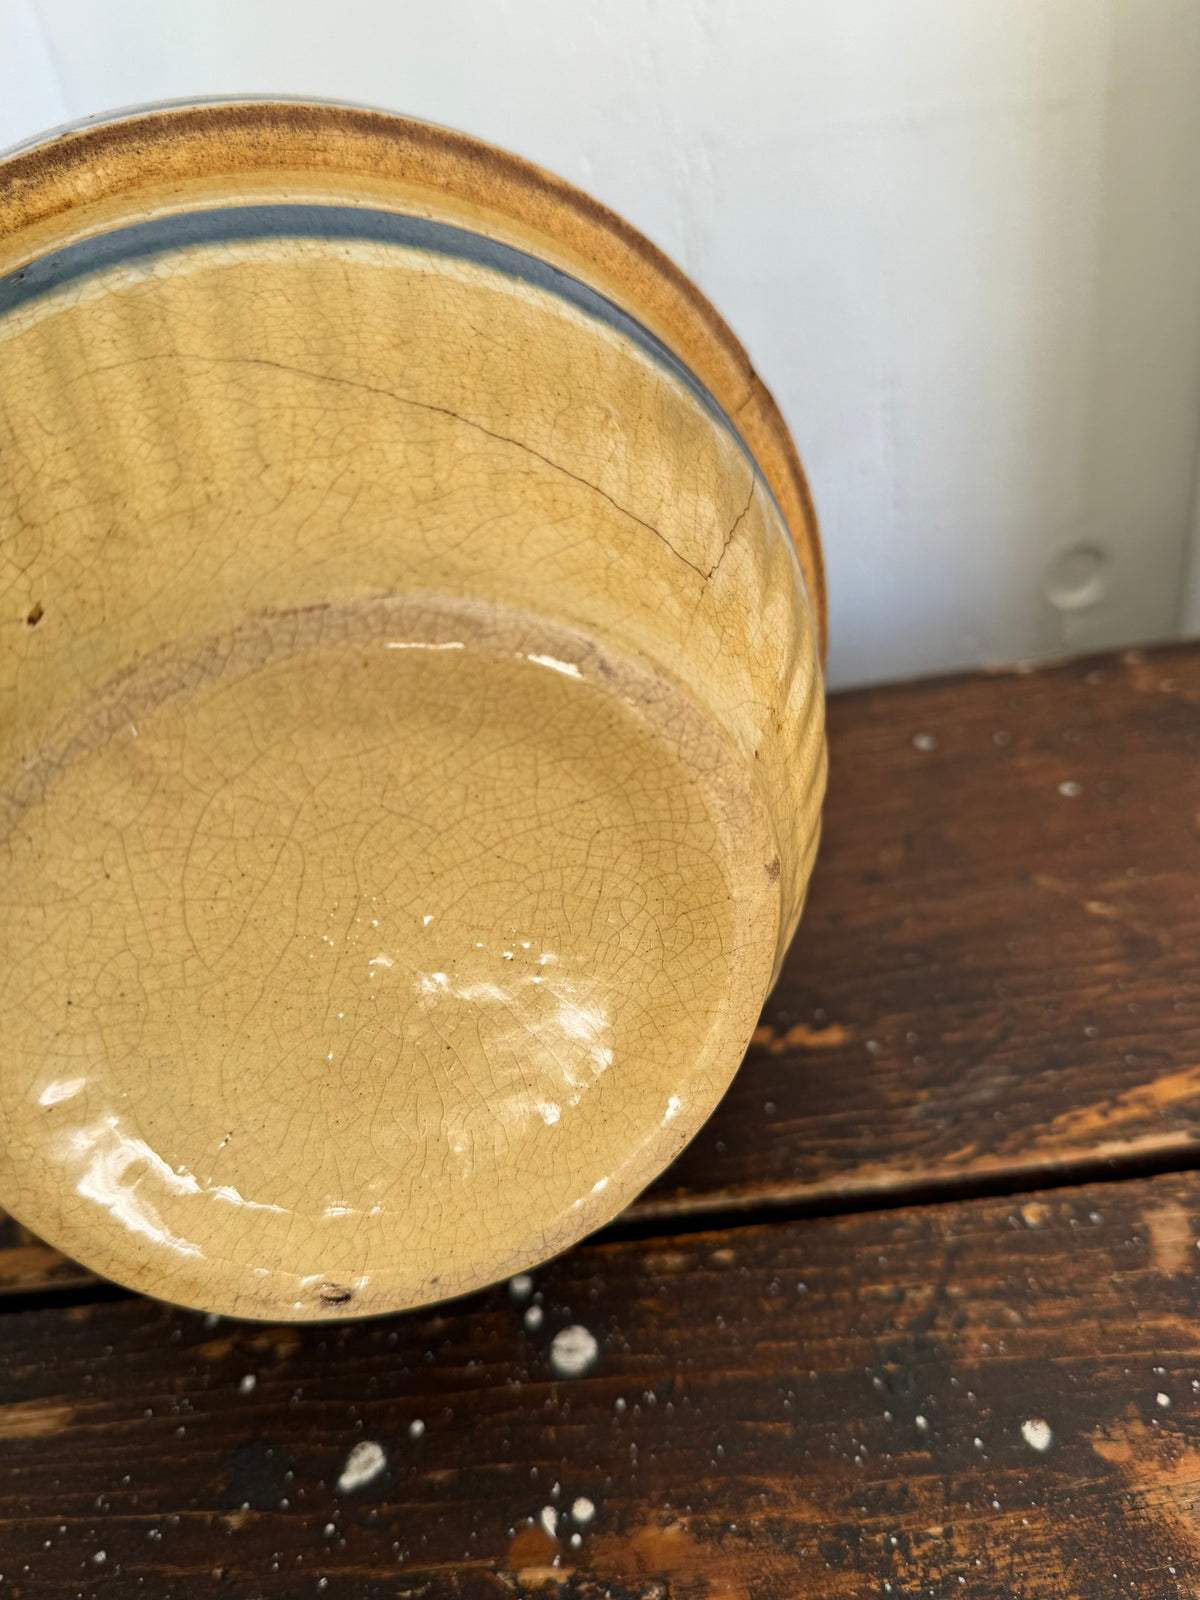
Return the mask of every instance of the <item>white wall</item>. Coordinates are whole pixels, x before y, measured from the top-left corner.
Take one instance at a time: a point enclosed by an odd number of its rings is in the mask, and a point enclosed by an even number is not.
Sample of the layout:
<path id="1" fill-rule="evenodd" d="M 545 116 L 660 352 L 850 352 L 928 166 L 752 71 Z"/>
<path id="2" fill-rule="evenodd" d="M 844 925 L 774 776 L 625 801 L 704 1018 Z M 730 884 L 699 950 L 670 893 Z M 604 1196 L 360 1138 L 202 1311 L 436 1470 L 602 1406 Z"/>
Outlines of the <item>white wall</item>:
<path id="1" fill-rule="evenodd" d="M 1193 462 L 1200 425 L 1200 6 L 1193 0 L 438 0 L 0 0 L 0 145 L 62 120 L 145 100 L 245 90 L 314 94 L 379 104 L 465 129 L 553 168 L 613 205 L 681 261 L 732 322 L 785 410 L 810 473 L 825 533 L 832 604 L 831 679 L 847 683 L 1168 636 L 1187 618 L 1200 627 L 1200 566 L 1186 578 Z"/>

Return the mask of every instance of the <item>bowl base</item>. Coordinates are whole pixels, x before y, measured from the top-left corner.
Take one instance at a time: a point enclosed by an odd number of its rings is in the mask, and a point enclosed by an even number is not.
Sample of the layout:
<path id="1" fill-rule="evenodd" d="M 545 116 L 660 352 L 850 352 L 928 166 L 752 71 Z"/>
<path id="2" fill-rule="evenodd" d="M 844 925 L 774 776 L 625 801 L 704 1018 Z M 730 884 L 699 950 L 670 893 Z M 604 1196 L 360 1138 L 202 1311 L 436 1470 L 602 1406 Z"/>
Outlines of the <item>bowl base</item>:
<path id="1" fill-rule="evenodd" d="M 143 660 L 76 709 L 6 788 L 0 859 L 9 905 L 0 939 L 0 1106 L 14 1211 L 34 1229 L 120 1280 L 182 1302 L 240 1315 L 295 1318 L 391 1310 L 475 1287 L 542 1258 L 613 1215 L 662 1165 L 663 1127 L 676 1126 L 681 1148 L 714 1105 L 741 1057 L 770 968 L 779 921 L 774 838 L 739 751 L 664 675 L 606 653 L 587 635 L 492 605 L 404 596 L 250 617 L 232 632 Z"/>

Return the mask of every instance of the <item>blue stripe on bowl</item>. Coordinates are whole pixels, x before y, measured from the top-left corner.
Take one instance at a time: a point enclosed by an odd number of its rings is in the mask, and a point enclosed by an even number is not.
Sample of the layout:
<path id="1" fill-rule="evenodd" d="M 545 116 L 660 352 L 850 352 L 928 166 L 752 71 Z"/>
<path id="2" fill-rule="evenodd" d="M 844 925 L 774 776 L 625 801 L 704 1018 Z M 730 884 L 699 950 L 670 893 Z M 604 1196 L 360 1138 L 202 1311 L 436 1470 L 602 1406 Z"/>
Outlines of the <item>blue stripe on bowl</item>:
<path id="1" fill-rule="evenodd" d="M 194 246 L 281 238 L 366 241 L 417 249 L 475 263 L 547 291 L 622 334 L 683 384 L 714 420 L 735 440 L 783 522 L 782 512 L 754 457 L 728 416 L 700 381 L 657 337 L 617 305 L 573 276 L 519 249 L 443 222 L 375 209 L 311 204 L 261 204 L 201 210 L 156 218 L 73 243 L 0 278 L 0 317 L 63 287 L 126 262 L 148 260 Z"/>

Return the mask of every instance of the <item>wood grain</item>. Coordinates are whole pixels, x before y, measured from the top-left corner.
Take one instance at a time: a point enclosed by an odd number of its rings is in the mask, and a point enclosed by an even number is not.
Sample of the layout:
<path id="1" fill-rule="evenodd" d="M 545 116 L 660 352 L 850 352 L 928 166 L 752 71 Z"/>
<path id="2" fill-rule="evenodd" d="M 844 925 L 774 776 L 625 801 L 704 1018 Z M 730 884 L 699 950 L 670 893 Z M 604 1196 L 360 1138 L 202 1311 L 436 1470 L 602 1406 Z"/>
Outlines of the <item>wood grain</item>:
<path id="1" fill-rule="evenodd" d="M 835 695 L 829 701 L 830 781 L 821 849 L 801 927 L 747 1060 L 708 1128 L 634 1207 L 646 1218 L 784 1201 L 824 1201 L 1037 1173 L 1108 1160 L 1189 1161 L 1200 1148 L 1200 653 L 1186 646 L 1085 660 L 1023 673 L 983 674 Z"/>
<path id="2" fill-rule="evenodd" d="M 0 1570 L 20 1594 L 429 1596 L 750 1597 L 925 1595 L 1036 1599 L 1194 1594 L 1200 1584 L 1200 1330 L 1196 1273 L 1200 1178 L 1191 1175 L 639 1242 L 585 1245 L 542 1272 L 529 1300 L 498 1290 L 428 1313 L 335 1328 L 216 1325 L 139 1300 L 0 1318 Z M 555 1376 L 551 1341 L 567 1325 L 583 1325 L 599 1341 L 596 1365 L 580 1377 Z M 350 1450 L 374 1440 L 387 1460 L 369 1483 L 338 1493 Z"/>
<path id="3" fill-rule="evenodd" d="M 27 1296 L 50 1292 L 73 1291 L 97 1283 L 94 1274 L 43 1243 L 13 1219 L 0 1212 L 0 1306 L 14 1296 Z"/>

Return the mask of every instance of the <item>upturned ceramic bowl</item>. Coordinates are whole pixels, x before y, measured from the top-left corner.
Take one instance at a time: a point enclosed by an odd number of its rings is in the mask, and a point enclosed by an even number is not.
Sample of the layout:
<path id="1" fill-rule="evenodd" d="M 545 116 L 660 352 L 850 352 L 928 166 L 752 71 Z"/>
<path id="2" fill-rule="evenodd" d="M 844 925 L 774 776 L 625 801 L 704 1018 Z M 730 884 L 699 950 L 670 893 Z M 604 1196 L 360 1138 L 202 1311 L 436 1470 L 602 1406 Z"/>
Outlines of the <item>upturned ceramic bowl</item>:
<path id="1" fill-rule="evenodd" d="M 304 1319 L 377 1313 L 448 1297 L 533 1265 L 614 1216 L 696 1133 L 734 1074 L 799 915 L 816 843 L 824 776 L 821 558 L 803 476 L 780 416 L 729 330 L 682 274 L 623 222 L 553 176 L 466 137 L 381 114 L 333 106 L 253 102 L 163 108 L 69 130 L 0 162 L 0 1202 L 40 1235 L 114 1280 L 184 1304 L 243 1317 Z"/>

